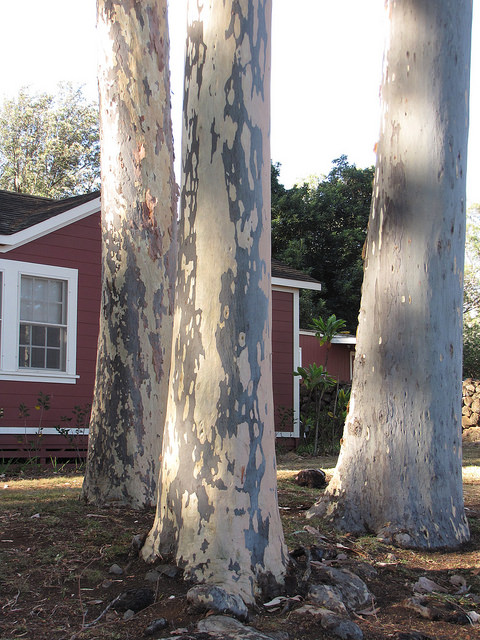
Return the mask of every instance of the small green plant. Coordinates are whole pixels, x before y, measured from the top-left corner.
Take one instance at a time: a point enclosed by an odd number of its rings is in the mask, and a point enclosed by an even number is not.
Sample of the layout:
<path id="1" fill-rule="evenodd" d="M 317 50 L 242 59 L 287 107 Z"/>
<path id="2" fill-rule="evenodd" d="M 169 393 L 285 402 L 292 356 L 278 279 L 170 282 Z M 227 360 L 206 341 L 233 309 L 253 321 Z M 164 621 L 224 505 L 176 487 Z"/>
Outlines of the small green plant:
<path id="1" fill-rule="evenodd" d="M 30 408 L 24 403 L 20 403 L 18 409 L 19 413 L 19 417 L 23 419 L 24 425 L 24 438 L 19 438 L 19 442 L 27 446 L 28 457 L 27 464 L 39 463 L 40 441 L 43 436 L 44 422 L 45 412 L 50 410 L 51 406 L 51 395 L 40 391 L 34 409 L 40 413 L 34 434 L 28 428 L 28 418 L 30 418 Z M 75 459 L 77 461 L 83 457 L 78 445 L 78 441 L 77 436 L 84 435 L 89 423 L 91 405 L 87 403 L 83 406 L 75 405 L 70 416 L 61 416 L 59 425 L 53 425 L 53 428 L 73 446 L 75 447 Z M 64 468 L 65 463 L 60 465 L 55 457 L 50 457 L 50 461 L 55 471 L 60 471 Z"/>
<path id="2" fill-rule="evenodd" d="M 318 455 L 319 426 L 320 422 L 320 413 L 322 401 L 326 390 L 336 385 L 337 381 L 327 371 L 322 365 L 318 366 L 314 363 L 308 366 L 308 368 L 300 367 L 293 374 L 301 377 L 303 383 L 309 394 L 310 399 L 314 401 L 315 415 L 315 424 L 314 455 Z"/>
<path id="3" fill-rule="evenodd" d="M 27 464 L 38 463 L 38 455 L 40 448 L 40 441 L 43 435 L 43 423 L 44 413 L 50 409 L 50 395 L 40 391 L 37 400 L 35 407 L 35 410 L 40 412 L 39 418 L 36 430 L 33 434 L 33 439 L 30 438 L 27 428 L 27 420 L 30 416 L 30 411 L 25 403 L 20 403 L 18 408 L 19 412 L 19 418 L 22 418 L 24 422 L 24 444 L 26 445 L 28 453 L 28 459 Z"/>
<path id="4" fill-rule="evenodd" d="M 76 460 L 82 458 L 82 456 L 78 446 L 78 436 L 85 435 L 85 429 L 88 428 L 90 416 L 91 406 L 88 402 L 83 407 L 79 405 L 75 405 L 72 411 L 72 418 L 64 415 L 60 418 L 61 424 L 53 426 L 58 434 L 65 438 L 69 443 L 71 445 L 75 447 L 76 455 Z M 74 418 L 76 420 L 72 428 L 71 424 Z"/>
<path id="5" fill-rule="evenodd" d="M 332 419 L 332 448 L 333 450 L 338 439 L 337 435 L 343 428 L 348 412 L 350 399 L 351 389 L 350 387 L 346 388 L 338 388 L 338 383 L 333 410 L 328 412 L 329 417 Z"/>

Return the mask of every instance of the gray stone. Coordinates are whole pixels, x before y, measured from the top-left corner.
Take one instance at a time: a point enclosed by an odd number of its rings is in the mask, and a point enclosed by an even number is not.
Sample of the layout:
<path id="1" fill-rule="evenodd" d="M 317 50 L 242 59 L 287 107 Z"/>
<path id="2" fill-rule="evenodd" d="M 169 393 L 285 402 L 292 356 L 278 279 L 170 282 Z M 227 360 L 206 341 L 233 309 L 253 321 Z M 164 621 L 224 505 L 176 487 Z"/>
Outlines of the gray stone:
<path id="1" fill-rule="evenodd" d="M 320 469 L 305 469 L 300 471 L 295 477 L 295 482 L 300 486 L 306 486 L 310 488 L 324 488 L 327 484 L 326 478 L 326 474 Z"/>
<path id="2" fill-rule="evenodd" d="M 338 569 L 331 567 L 315 567 L 315 577 L 319 577 L 321 581 L 334 587 L 334 591 L 339 595 L 340 599 L 348 610 L 354 610 L 365 607 L 367 604 L 371 604 L 373 600 L 373 596 L 364 582 L 357 575 L 346 569 Z"/>
<path id="3" fill-rule="evenodd" d="M 312 615 L 320 624 L 322 628 L 328 631 L 332 634 L 344 640 L 363 640 L 363 633 L 359 626 L 343 616 L 337 614 L 325 608 L 307 604 L 291 613 L 296 616 L 302 616 L 306 614 Z"/>
<path id="4" fill-rule="evenodd" d="M 320 585 L 311 585 L 308 595 L 308 599 L 314 603 L 339 614 L 347 616 L 347 611 L 342 599 L 341 593 L 336 588 L 329 585 Z"/>
<path id="5" fill-rule="evenodd" d="M 145 635 L 150 636 L 164 629 L 168 626 L 168 621 L 164 618 L 160 618 L 151 622 L 149 626 L 145 629 Z"/>
<path id="6" fill-rule="evenodd" d="M 187 601 L 195 608 L 203 610 L 210 610 L 220 614 L 225 613 L 244 621 L 248 619 L 248 609 L 240 596 L 228 593 L 223 589 L 217 586 L 205 584 L 203 585 L 197 585 L 191 588 L 187 593 Z"/>
<path id="7" fill-rule="evenodd" d="M 249 626 L 244 625 L 236 619 L 226 616 L 219 616 L 213 615 L 202 620 L 196 625 L 199 632 L 214 634 L 214 637 L 224 640 L 273 640 L 274 636 L 268 635 Z"/>
<path id="8" fill-rule="evenodd" d="M 127 621 L 133 618 L 135 614 L 135 612 L 131 609 L 127 609 L 124 614 L 123 616 L 123 620 L 126 621 Z"/>
<path id="9" fill-rule="evenodd" d="M 145 580 L 148 582 L 156 583 L 160 577 L 160 575 L 156 570 L 152 570 L 152 571 L 147 572 L 145 576 Z"/>
<path id="10" fill-rule="evenodd" d="M 141 588 L 137 589 L 130 589 L 120 595 L 115 605 L 115 610 L 124 611 L 131 609 L 136 612 L 137 612 L 153 604 L 154 600 L 154 594 L 152 590 L 148 588 Z"/>
<path id="11" fill-rule="evenodd" d="M 170 578 L 174 578 L 178 576 L 180 569 L 175 565 L 160 565 L 155 568 L 155 569 L 158 573 L 165 576 Z"/>
<path id="12" fill-rule="evenodd" d="M 145 532 L 144 534 L 138 534 L 134 536 L 133 537 L 131 543 L 132 550 L 137 553 L 140 551 L 143 546 L 145 542 L 146 536 Z"/>
<path id="13" fill-rule="evenodd" d="M 333 613 L 327 613 L 321 617 L 321 627 L 343 640 L 363 640 L 363 633 L 359 626 L 350 620 L 344 618 Z"/>
<path id="14" fill-rule="evenodd" d="M 116 575 L 123 575 L 123 570 L 118 564 L 114 564 L 110 567 L 109 572 L 109 574 Z"/>

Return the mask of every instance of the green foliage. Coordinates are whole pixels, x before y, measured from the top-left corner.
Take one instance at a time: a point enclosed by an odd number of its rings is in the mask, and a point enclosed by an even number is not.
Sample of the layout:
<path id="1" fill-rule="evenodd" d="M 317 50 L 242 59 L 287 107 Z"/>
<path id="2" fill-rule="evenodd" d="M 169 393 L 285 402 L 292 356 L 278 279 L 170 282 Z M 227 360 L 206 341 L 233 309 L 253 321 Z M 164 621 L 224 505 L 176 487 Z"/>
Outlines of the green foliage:
<path id="1" fill-rule="evenodd" d="M 333 169 L 323 180 L 317 179 L 286 190 L 279 182 L 279 165 L 272 165 L 272 251 L 275 258 L 316 278 L 322 285 L 322 293 L 301 292 L 301 326 L 308 327 L 315 316 L 336 314 L 346 320 L 346 328 L 350 331 L 356 330 L 363 276 L 362 248 L 365 241 L 369 216 L 374 168 L 360 169 L 348 163 L 346 156 L 342 156 L 333 162 Z M 306 304 L 302 304 L 303 297 L 308 297 Z"/>
<path id="2" fill-rule="evenodd" d="M 5 100 L 0 111 L 0 188 L 33 195 L 57 198 L 85 193 L 99 188 L 100 172 L 100 158 L 98 116 L 98 105 L 86 101 L 80 88 L 75 88 L 70 84 L 60 84 L 57 95 L 45 93 L 34 94 L 27 88 L 21 89 L 17 97 Z"/>
<path id="3" fill-rule="evenodd" d="M 463 378 L 469 378 L 480 379 L 480 322 L 473 322 L 469 324 L 465 324 L 463 336 Z"/>
<path id="4" fill-rule="evenodd" d="M 312 326 L 315 330 L 315 337 L 318 339 L 321 346 L 331 342 L 334 336 L 336 335 L 345 327 L 346 323 L 344 319 L 337 319 L 335 315 L 332 315 L 327 318 L 326 322 L 322 317 L 314 318 L 312 320 Z"/>
<path id="5" fill-rule="evenodd" d="M 467 215 L 467 226 L 465 260 L 464 289 L 464 321 L 463 344 L 463 377 L 480 378 L 480 280 L 479 276 L 480 264 L 480 206 L 476 205 L 470 209 Z"/>
<path id="6" fill-rule="evenodd" d="M 318 366 L 314 363 L 308 366 L 308 368 L 298 367 L 294 374 L 296 376 L 301 376 L 302 381 L 306 388 L 311 393 L 320 390 L 335 386 L 336 382 L 336 379 L 329 375 L 326 369 L 322 365 Z"/>
<path id="7" fill-rule="evenodd" d="M 313 456 L 318 454 L 320 426 L 322 400 L 326 390 L 336 385 L 336 379 L 329 375 L 326 369 L 322 365 L 318 366 L 314 363 L 308 366 L 308 368 L 300 367 L 293 374 L 301 377 L 302 381 L 309 393 L 310 398 L 314 404 L 314 416 L 303 417 L 302 424 L 302 428 L 304 431 L 307 427 L 310 432 L 312 426 L 314 426 L 313 431 L 315 435 L 314 437 Z"/>
<path id="8" fill-rule="evenodd" d="M 351 392 L 351 388 L 342 388 L 338 390 L 335 401 L 334 407 L 332 412 L 329 412 L 329 416 L 339 420 L 343 426 L 347 416 L 349 405 Z"/>

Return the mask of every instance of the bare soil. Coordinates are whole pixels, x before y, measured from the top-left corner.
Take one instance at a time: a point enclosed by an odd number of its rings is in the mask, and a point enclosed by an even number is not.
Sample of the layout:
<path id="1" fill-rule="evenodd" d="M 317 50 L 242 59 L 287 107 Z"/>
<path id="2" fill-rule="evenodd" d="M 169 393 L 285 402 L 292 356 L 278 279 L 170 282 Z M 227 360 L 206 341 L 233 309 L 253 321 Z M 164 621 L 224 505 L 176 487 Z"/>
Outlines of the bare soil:
<path id="1" fill-rule="evenodd" d="M 101 509 L 86 505 L 78 499 L 83 477 L 73 474 L 63 475 L 42 472 L 34 478 L 0 476 L 0 640 L 57 640 L 144 639 L 146 628 L 153 620 L 164 617 L 168 622 L 168 628 L 155 634 L 155 638 L 167 637 L 176 629 L 191 629 L 204 614 L 191 611 L 186 602 L 187 584 L 180 578 L 161 577 L 156 583 L 146 583 L 145 576 L 149 569 L 131 549 L 132 536 L 147 532 L 153 520 L 153 511 L 139 512 L 117 508 Z M 371 537 L 357 538 L 322 529 L 320 536 L 305 518 L 305 510 L 318 498 L 319 490 L 298 487 L 292 479 L 299 468 L 323 468 L 329 476 L 336 459 L 301 458 L 292 454 L 279 457 L 279 500 L 289 550 L 316 544 L 322 547 L 331 566 L 347 567 L 364 579 L 376 598 L 369 611 L 354 618 L 368 640 L 387 640 L 414 631 L 436 640 L 479 640 L 480 624 L 472 625 L 460 613 L 480 610 L 480 443 L 466 444 L 464 454 L 464 477 L 465 499 L 472 540 L 458 551 L 441 553 L 422 553 L 390 547 Z M 306 615 L 300 617 L 291 610 L 269 613 L 261 606 L 251 614 L 250 625 L 268 633 L 287 632 L 289 640 L 311 639 L 320 640 L 333 637 Z M 425 619 L 405 605 L 413 593 L 413 586 L 420 576 L 426 576 L 447 590 L 442 593 L 428 596 L 430 605 L 435 604 L 438 620 Z M 122 612 L 108 606 L 121 592 L 147 586 L 154 590 L 155 602 L 126 622 Z M 449 580 L 454 575 L 464 577 L 467 587 L 466 594 L 455 594 L 459 590 Z M 111 575 L 108 570 L 115 563 L 124 569 L 122 575 Z M 297 572 L 305 569 L 300 557 Z"/>

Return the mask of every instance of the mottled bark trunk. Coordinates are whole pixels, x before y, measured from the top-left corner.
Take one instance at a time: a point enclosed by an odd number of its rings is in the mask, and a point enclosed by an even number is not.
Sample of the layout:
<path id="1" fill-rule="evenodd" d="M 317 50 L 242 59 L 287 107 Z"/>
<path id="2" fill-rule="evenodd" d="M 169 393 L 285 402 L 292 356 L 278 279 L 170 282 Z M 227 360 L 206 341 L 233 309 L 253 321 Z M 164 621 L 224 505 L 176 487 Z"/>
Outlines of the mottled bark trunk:
<path id="1" fill-rule="evenodd" d="M 182 212 L 172 368 L 156 520 L 143 551 L 146 560 L 173 551 L 187 579 L 219 585 L 251 603 L 264 584 L 282 583 L 285 570 L 286 555 L 277 503 L 271 363 L 270 238 L 270 154 L 269 141 L 271 0 L 228 1 L 208 0 L 198 7 L 196 2 L 190 2 L 187 40 L 183 143 Z"/>
<path id="2" fill-rule="evenodd" d="M 136 507 L 155 504 L 168 385 L 173 317 L 173 301 L 176 258 L 176 209 L 177 191 L 173 171 L 173 146 L 170 110 L 169 49 L 166 0 L 98 0 L 97 26 L 100 46 L 99 79 L 101 132 L 103 283 L 96 379 L 90 430 L 87 467 L 83 490 L 84 499 L 95 503 L 116 502 Z"/>
<path id="3" fill-rule="evenodd" d="M 367 244 L 352 393 L 340 457 L 326 496 L 309 514 L 328 514 L 339 527 L 353 531 L 382 531 L 404 546 L 433 548 L 457 546 L 470 537 L 463 507 L 461 457 L 462 287 L 465 222 L 465 185 L 467 152 L 471 1 L 406 0 L 390 3 L 390 41 L 387 45 L 382 90 L 383 112 Z"/>

